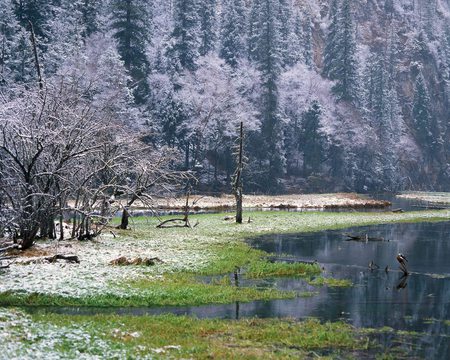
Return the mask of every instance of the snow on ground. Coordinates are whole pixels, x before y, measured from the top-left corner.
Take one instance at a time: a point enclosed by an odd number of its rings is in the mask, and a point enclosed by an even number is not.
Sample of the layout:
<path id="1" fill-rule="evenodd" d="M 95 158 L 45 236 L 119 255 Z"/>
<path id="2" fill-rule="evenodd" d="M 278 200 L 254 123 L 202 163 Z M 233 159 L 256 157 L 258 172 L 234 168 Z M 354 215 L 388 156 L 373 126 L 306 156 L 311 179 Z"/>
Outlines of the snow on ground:
<path id="1" fill-rule="evenodd" d="M 404 193 L 396 196 L 396 197 L 406 199 L 416 200 L 428 202 L 438 204 L 450 204 L 450 193 L 446 192 L 407 192 L 409 193 Z"/>
<path id="2" fill-rule="evenodd" d="M 6 359 L 10 360 L 21 359 L 39 359 L 54 360 L 61 359 L 61 353 L 57 350 L 63 347 L 68 350 L 64 354 L 64 359 L 130 359 L 125 350 L 106 341 L 97 336 L 90 335 L 88 331 L 79 325 L 66 327 L 43 323 L 33 322 L 29 315 L 20 310 L 14 309 L 4 309 L 0 308 L 0 359 Z"/>
<path id="3" fill-rule="evenodd" d="M 263 195 L 243 195 L 243 206 L 249 208 L 263 208 L 286 207 L 309 208 L 346 207 L 385 206 L 386 202 L 366 198 L 354 193 L 336 193 L 332 194 L 302 194 L 273 196 Z M 234 196 L 228 195 L 223 195 L 219 197 L 195 195 L 190 197 L 190 204 L 195 200 L 195 206 L 204 209 L 210 208 L 231 207 L 235 207 L 235 200 Z M 185 198 L 179 198 L 175 199 L 162 199 L 157 202 L 157 207 L 166 209 L 181 208 L 185 205 Z"/>
<path id="4" fill-rule="evenodd" d="M 34 248 L 40 252 L 47 252 L 51 255 L 55 254 L 78 255 L 81 264 L 66 263 L 60 260 L 54 264 L 46 262 L 26 265 L 20 263 L 34 259 L 21 257 L 1 274 L 0 291 L 34 292 L 79 297 L 104 293 L 122 295 L 130 295 L 130 289 L 122 286 L 128 280 L 133 279 L 159 277 L 164 272 L 180 270 L 193 270 L 197 267 L 204 266 L 209 257 L 207 250 L 194 246 L 186 246 L 187 242 L 192 241 L 181 237 L 165 239 L 163 233 L 161 238 L 140 240 L 121 237 L 113 240 L 112 235 L 103 235 L 95 241 L 88 242 L 70 241 L 60 241 L 56 248 L 57 241 L 38 242 Z M 153 266 L 111 266 L 108 262 L 122 256 L 129 258 L 144 257 L 158 257 L 164 263 Z"/>

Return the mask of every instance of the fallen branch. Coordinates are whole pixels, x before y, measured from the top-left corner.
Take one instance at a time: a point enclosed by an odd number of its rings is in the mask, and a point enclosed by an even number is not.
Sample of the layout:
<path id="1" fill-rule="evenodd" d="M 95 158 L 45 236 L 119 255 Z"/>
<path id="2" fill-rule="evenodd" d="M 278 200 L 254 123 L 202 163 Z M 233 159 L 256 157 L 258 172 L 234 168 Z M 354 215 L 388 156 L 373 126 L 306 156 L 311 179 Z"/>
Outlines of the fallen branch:
<path id="1" fill-rule="evenodd" d="M 54 263 L 58 260 L 64 260 L 70 263 L 80 263 L 78 256 L 74 255 L 62 255 L 58 254 L 52 256 L 39 258 L 30 260 L 25 262 L 21 262 L 22 265 L 26 265 L 44 262 Z"/>
<path id="2" fill-rule="evenodd" d="M 21 249 L 21 245 L 19 244 L 15 244 L 1 248 L 0 249 L 0 253 L 8 251 L 14 249 Z"/>
<path id="3" fill-rule="evenodd" d="M 387 241 L 382 237 L 369 237 L 368 234 L 362 235 L 354 235 L 346 233 L 342 234 L 350 239 L 346 240 L 349 241 L 351 240 L 356 241 L 367 241 L 365 242 L 372 241 Z"/>
<path id="4" fill-rule="evenodd" d="M 317 260 L 309 261 L 311 260 L 304 260 L 292 257 L 282 257 L 274 256 L 271 256 L 264 258 L 268 261 L 273 263 L 277 262 L 294 263 L 299 263 L 311 265 L 316 265 L 318 264 Z"/>
<path id="5" fill-rule="evenodd" d="M 169 219 L 162 222 L 155 227 L 160 228 L 180 227 L 191 227 L 189 221 L 184 219 L 178 218 L 174 219 Z M 170 223 L 174 223 L 176 224 L 166 225 Z M 182 222 L 182 224 L 178 223 L 176 222 Z"/>
<path id="6" fill-rule="evenodd" d="M 134 265 L 138 265 L 153 266 L 157 263 L 163 263 L 163 261 L 157 257 L 149 258 L 143 258 L 139 257 L 132 259 L 128 259 L 124 256 L 122 256 L 109 262 L 110 265 L 123 266 Z"/>

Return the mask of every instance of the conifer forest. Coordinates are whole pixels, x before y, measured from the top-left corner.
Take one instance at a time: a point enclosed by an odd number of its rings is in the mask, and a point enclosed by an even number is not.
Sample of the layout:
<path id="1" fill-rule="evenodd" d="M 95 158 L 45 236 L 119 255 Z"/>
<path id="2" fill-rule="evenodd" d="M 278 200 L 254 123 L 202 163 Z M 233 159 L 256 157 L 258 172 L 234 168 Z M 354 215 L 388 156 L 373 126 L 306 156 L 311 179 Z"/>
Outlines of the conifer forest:
<path id="1" fill-rule="evenodd" d="M 106 127 L 116 127 L 114 142 L 134 138 L 154 156 L 171 153 L 170 166 L 180 171 L 190 170 L 198 180 L 197 189 L 213 193 L 230 191 L 231 178 L 236 167 L 234 151 L 240 122 L 244 122 L 246 162 L 243 175 L 246 191 L 261 193 L 348 191 L 376 192 L 420 189 L 448 191 L 449 163 L 450 35 L 450 2 L 445 0 L 99 0 L 62 1 L 58 0 L 0 0 L 0 121 L 3 138 L 0 142 L 3 169 L 10 168 L 6 153 L 19 144 L 11 144 L 12 128 L 40 111 L 40 122 L 53 117 L 58 119 L 62 137 L 78 136 L 91 143 L 100 143 L 95 138 L 107 135 Z M 84 122 L 85 132 L 76 135 L 72 128 L 75 119 Z M 32 134 L 39 123 L 25 125 Z M 7 187 L 8 178 L 2 175 L 0 183 Z M 40 132 L 48 140 L 53 136 Z"/>

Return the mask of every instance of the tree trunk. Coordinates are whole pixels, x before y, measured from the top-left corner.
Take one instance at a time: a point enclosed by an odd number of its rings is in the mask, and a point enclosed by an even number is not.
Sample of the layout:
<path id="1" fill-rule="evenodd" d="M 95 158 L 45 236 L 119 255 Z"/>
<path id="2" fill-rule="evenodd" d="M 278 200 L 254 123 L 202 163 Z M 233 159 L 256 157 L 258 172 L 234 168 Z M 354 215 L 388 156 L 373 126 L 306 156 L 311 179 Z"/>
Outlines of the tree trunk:
<path id="1" fill-rule="evenodd" d="M 129 220 L 129 213 L 126 207 L 124 207 L 123 210 L 121 219 L 121 223 L 119 227 L 121 229 L 127 230 L 126 229 L 128 228 Z"/>
<path id="2" fill-rule="evenodd" d="M 242 224 L 242 199 L 243 187 L 242 180 L 243 158 L 243 121 L 240 124 L 240 129 L 239 142 L 237 167 L 233 178 L 233 191 L 235 196 L 236 202 L 236 223 Z"/>

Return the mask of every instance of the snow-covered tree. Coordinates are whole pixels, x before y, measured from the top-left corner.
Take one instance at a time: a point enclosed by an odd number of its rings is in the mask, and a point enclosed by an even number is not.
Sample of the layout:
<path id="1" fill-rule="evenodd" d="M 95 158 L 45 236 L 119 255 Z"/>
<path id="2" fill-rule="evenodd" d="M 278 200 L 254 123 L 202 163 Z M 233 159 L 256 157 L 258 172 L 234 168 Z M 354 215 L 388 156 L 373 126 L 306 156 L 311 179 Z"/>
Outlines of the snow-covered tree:
<path id="1" fill-rule="evenodd" d="M 352 101 L 356 100 L 358 96 L 357 92 L 358 84 L 355 32 L 351 4 L 351 0 L 343 0 L 339 13 L 339 28 L 336 39 L 335 56 L 336 56 L 335 63 L 332 70 L 330 70 L 336 80 L 336 83 L 333 89 L 339 100 Z"/>
<path id="2" fill-rule="evenodd" d="M 148 91 L 148 85 L 146 81 L 149 64 L 146 54 L 146 49 L 150 41 L 150 35 L 152 16 L 150 11 L 152 7 L 150 0 L 111 0 L 111 28 L 117 41 L 119 53 L 130 76 L 133 82 L 132 85 L 134 89 L 135 98 L 138 103 L 142 103 Z"/>
<path id="3" fill-rule="evenodd" d="M 412 115 L 416 137 L 417 140 L 424 149 L 427 156 L 433 156 L 433 152 L 437 150 L 439 143 L 439 130 L 431 106 L 431 100 L 425 80 L 422 71 L 419 70 L 414 87 L 414 94 L 412 110 Z"/>
<path id="4" fill-rule="evenodd" d="M 203 56 L 211 52 L 215 49 L 217 37 L 216 30 L 217 32 L 216 25 L 217 0 L 205 0 L 200 3 L 199 7 L 200 27 L 200 40 L 199 53 Z"/>
<path id="5" fill-rule="evenodd" d="M 234 68 L 236 68 L 240 59 L 245 55 L 245 32 L 246 26 L 245 7 L 242 0 L 229 0 L 224 3 L 221 26 L 220 37 L 220 45 L 219 54 L 221 58 L 225 60 L 226 63 Z"/>
<path id="6" fill-rule="evenodd" d="M 198 13 L 198 2 L 195 0 L 175 0 L 173 4 L 173 12 L 174 16 L 173 23 L 173 29 L 169 39 L 166 51 L 166 56 L 170 64 L 171 70 L 179 73 L 184 69 L 192 71 L 196 69 L 196 62 L 199 56 L 200 36 L 200 25 Z"/>

